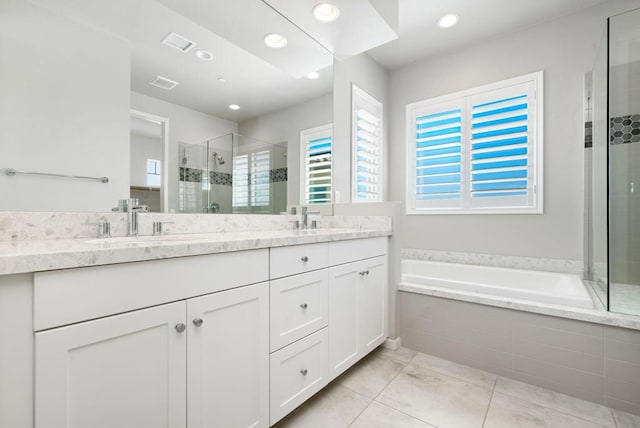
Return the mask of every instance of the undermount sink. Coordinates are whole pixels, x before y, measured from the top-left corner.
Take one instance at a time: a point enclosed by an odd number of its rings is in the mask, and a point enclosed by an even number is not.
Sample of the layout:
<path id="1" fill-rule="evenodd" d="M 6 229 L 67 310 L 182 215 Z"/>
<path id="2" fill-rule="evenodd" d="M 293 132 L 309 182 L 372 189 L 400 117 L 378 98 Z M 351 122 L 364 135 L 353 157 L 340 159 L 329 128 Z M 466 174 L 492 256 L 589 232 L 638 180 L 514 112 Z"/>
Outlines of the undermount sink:
<path id="1" fill-rule="evenodd" d="M 171 242 L 192 241 L 201 240 L 204 238 L 200 235 L 194 234 L 177 234 L 173 235 L 151 236 L 125 237 L 118 237 L 94 239 L 87 240 L 86 243 L 93 244 L 134 244 L 136 243 L 145 244 L 157 242 L 159 243 L 164 242 Z"/>

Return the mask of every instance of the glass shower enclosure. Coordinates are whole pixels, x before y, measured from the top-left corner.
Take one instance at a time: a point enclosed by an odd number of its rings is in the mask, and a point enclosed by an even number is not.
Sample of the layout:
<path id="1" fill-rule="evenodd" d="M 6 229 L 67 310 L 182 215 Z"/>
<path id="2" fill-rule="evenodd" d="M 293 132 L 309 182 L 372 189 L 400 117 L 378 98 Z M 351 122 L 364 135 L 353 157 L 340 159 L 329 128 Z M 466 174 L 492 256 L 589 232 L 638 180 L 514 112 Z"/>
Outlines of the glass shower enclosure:
<path id="1" fill-rule="evenodd" d="M 272 144 L 232 133 L 213 138 L 197 144 L 179 143 L 179 211 L 186 213 L 212 213 L 276 214 L 286 211 L 287 201 L 287 143 Z"/>
<path id="2" fill-rule="evenodd" d="M 591 181 L 587 185 L 587 199 L 590 199 L 588 246 L 589 271 L 595 287 L 610 311 L 631 314 L 640 315 L 640 9 L 609 17 L 605 39 L 592 74 L 591 112 L 593 141 L 592 153 L 586 153 L 587 166 L 590 161 Z"/>

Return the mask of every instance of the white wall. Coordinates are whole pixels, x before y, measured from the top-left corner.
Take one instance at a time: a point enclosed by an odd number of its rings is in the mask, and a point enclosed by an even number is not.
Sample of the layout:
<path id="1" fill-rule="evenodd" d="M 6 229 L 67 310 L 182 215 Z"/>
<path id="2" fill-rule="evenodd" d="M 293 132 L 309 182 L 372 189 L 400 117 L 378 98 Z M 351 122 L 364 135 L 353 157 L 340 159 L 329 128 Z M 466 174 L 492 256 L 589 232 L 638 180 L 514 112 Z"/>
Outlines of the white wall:
<path id="1" fill-rule="evenodd" d="M 108 176 L 109 183 L 31 176 L 0 177 L 0 210 L 46 211 L 110 211 L 119 199 L 129 196 L 129 114 L 130 64 L 128 43 L 65 18 L 45 8 L 23 0 L 3 0 L 0 9 L 0 170 L 8 167 L 22 170 L 88 176 Z"/>
<path id="2" fill-rule="evenodd" d="M 238 132 L 238 127 L 237 123 L 206 114 L 201 112 L 154 98 L 135 92 L 131 92 L 131 109 L 149 113 L 169 119 L 169 137 L 170 143 L 169 156 L 165 163 L 167 172 L 169 176 L 169 210 L 178 211 L 179 152 L 178 147 L 178 142 L 199 143 L 225 134 Z"/>
<path id="3" fill-rule="evenodd" d="M 592 69 L 606 17 L 640 5 L 638 0 L 617 0 L 500 38 L 407 66 L 391 73 L 390 92 L 391 96 L 390 137 L 391 200 L 404 200 L 406 167 L 405 162 L 405 104 L 540 70 L 545 72 L 544 156 L 545 212 L 541 215 L 441 215 L 401 216 L 397 230 L 403 247 L 581 260 L 583 256 L 583 74 Z"/>
<path id="4" fill-rule="evenodd" d="M 334 62 L 334 155 L 333 174 L 334 190 L 340 193 L 335 203 L 350 203 L 351 193 L 351 112 L 352 107 L 351 94 L 351 84 L 353 83 L 382 103 L 383 105 L 386 126 L 383 130 L 383 150 L 385 161 L 383 165 L 383 200 L 394 200 L 388 198 L 389 170 L 386 165 L 389 158 L 388 132 L 389 128 L 389 74 L 366 53 L 344 60 Z"/>
<path id="5" fill-rule="evenodd" d="M 299 163 L 300 155 L 300 131 L 327 124 L 332 123 L 333 119 L 333 97 L 331 93 L 303 103 L 256 117 L 239 124 L 238 133 L 244 136 L 275 144 L 287 141 L 287 166 L 288 170 L 287 193 L 287 205 L 298 205 L 300 200 L 300 167 Z"/>

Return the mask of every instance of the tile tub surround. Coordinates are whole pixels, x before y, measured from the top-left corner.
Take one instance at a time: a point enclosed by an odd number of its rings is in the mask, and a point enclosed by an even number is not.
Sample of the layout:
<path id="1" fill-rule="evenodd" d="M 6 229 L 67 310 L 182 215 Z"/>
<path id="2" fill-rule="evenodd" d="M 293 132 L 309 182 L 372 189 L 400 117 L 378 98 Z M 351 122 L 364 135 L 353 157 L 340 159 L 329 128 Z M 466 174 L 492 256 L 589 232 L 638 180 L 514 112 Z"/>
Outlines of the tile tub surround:
<path id="1" fill-rule="evenodd" d="M 508 378 L 405 348 L 394 351 L 378 349 L 346 372 L 297 410 L 277 424 L 274 428 L 310 428 L 317 427 L 346 428 L 455 428 L 474 427 L 499 428 L 573 428 L 636 428 L 640 426 L 640 417 Z"/>
<path id="2" fill-rule="evenodd" d="M 97 233 L 97 222 L 106 221 L 111 222 L 111 236 L 116 237 L 126 236 L 126 213 L 82 213 L 60 212 L 0 212 L 0 241 L 40 240 L 51 239 L 88 239 L 95 238 Z M 292 230 L 291 220 L 301 216 L 279 215 L 206 214 L 183 214 L 145 213 L 139 215 L 140 235 L 151 235 L 153 221 L 172 222 L 164 227 L 166 234 L 205 233 L 285 230 Z M 310 220 L 319 219 L 319 228 L 364 229 L 391 229 L 392 225 L 391 217 L 385 216 L 323 216 L 309 215 Z"/>
<path id="3" fill-rule="evenodd" d="M 577 260 L 550 259 L 475 253 L 454 252 L 422 249 L 403 249 L 401 251 L 401 259 L 408 259 L 434 261 L 500 267 L 504 267 L 518 269 L 535 270 L 564 273 L 577 274 L 582 278 L 584 271 L 583 261 Z"/>
<path id="4" fill-rule="evenodd" d="M 404 292 L 399 292 L 400 329 L 403 345 L 445 359 L 568 395 L 640 415 L 640 331 L 478 304 Z M 488 420 L 509 420 L 508 409 L 488 416 Z M 536 394 L 542 406 L 549 406 L 550 399 L 542 392 Z M 505 405 L 515 408 L 518 404 L 505 401 Z"/>

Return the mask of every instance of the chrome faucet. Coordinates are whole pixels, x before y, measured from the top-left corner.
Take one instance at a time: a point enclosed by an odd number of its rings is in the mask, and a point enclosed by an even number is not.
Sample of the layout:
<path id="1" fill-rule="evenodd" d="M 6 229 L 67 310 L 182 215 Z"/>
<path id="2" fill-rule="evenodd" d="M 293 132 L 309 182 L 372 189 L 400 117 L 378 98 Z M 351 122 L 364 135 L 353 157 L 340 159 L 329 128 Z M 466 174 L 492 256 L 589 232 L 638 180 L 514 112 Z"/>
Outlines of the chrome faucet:
<path id="1" fill-rule="evenodd" d="M 133 198 L 131 199 L 127 199 L 119 200 L 118 207 L 114 208 L 113 211 L 123 212 L 127 212 L 127 236 L 132 237 L 136 237 L 139 235 L 138 220 L 138 213 L 143 212 L 148 212 L 148 206 L 139 204 L 139 199 Z"/>
<path id="2" fill-rule="evenodd" d="M 320 214 L 320 212 L 310 212 L 308 211 L 308 207 L 303 206 L 302 209 L 302 223 L 300 226 L 301 229 L 307 229 L 308 227 L 308 215 L 311 215 Z"/>

